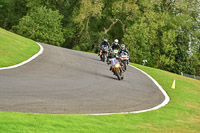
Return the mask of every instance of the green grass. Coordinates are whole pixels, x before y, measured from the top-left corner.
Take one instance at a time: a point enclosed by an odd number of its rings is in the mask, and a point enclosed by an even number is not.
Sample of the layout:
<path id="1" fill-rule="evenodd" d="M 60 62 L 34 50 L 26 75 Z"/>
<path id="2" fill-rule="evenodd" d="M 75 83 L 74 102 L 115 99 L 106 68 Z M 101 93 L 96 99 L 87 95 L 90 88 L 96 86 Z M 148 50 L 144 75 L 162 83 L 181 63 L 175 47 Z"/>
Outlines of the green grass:
<path id="1" fill-rule="evenodd" d="M 18 132 L 22 133 L 33 132 L 47 132 L 45 133 L 53 132 L 57 132 L 92 133 L 115 133 L 152 132 L 152 133 L 157 132 L 178 132 L 183 133 L 200 132 L 200 81 L 184 77 L 164 71 L 143 66 L 139 65 L 133 64 L 135 66 L 150 74 L 153 78 L 157 80 L 159 84 L 163 87 L 168 94 L 170 98 L 170 102 L 166 106 L 154 111 L 136 114 L 120 114 L 100 116 L 88 115 L 64 115 L 42 114 L 22 113 L 0 112 L 0 133 Z M 14 65 L 19 63 L 29 58 L 33 55 L 39 51 L 39 46 L 33 41 L 22 37 L 4 30 L 0 28 L 0 67 L 4 67 Z M 176 80 L 176 89 L 172 89 L 170 88 L 174 79 Z"/>
<path id="2" fill-rule="evenodd" d="M 7 31 L 1 28 L 0 29 L 0 68 L 2 67 L 6 67 L 18 64 L 28 59 L 39 51 L 40 47 L 35 42 L 31 40 L 20 36 L 13 33 Z"/>
<path id="3" fill-rule="evenodd" d="M 170 98 L 170 102 L 165 106 L 157 110 L 136 114 L 118 114 L 101 116 L 87 115 L 65 115 L 43 114 L 22 113 L 18 113 L 0 112 L 0 132 L 6 133 L 13 132 L 18 132 L 22 133 L 31 132 L 52 133 L 57 132 L 72 133 L 70 132 L 79 133 L 132 133 L 139 132 L 137 133 L 145 132 L 143 133 L 150 132 L 154 133 L 157 132 L 162 132 L 167 133 L 171 132 L 176 133 L 195 133 L 200 132 L 200 81 L 188 78 L 160 70 L 133 64 L 135 66 L 150 74 L 153 78 L 157 80 L 159 84 L 163 87 L 168 94 Z M 174 79 L 176 80 L 176 89 L 171 89 L 171 86 Z"/>

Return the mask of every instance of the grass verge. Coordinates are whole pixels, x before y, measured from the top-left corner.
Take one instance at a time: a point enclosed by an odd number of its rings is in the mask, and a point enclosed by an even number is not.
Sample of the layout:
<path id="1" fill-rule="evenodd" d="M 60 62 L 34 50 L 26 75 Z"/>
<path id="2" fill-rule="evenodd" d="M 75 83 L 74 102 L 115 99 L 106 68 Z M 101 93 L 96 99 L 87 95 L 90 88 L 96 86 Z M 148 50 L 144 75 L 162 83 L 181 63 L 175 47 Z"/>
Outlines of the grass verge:
<path id="1" fill-rule="evenodd" d="M 6 67 L 18 64 L 28 59 L 38 52 L 40 48 L 35 42 L 31 40 L 15 34 L 5 30 L 1 28 L 0 29 L 0 68 L 5 67 Z"/>
<path id="2" fill-rule="evenodd" d="M 200 132 L 200 81 L 188 78 L 157 69 L 146 67 L 140 65 L 132 64 L 137 67 L 149 74 L 161 85 L 168 94 L 170 98 L 170 102 L 166 106 L 156 110 L 143 113 L 135 114 L 118 114 L 101 116 L 87 115 L 65 115 L 43 114 L 21 113 L 0 112 L 0 131 L 8 133 L 9 132 L 21 132 L 19 133 L 28 132 L 40 132 L 44 133 L 55 132 L 62 133 L 60 132 L 89 133 L 116 133 L 151 132 L 167 132 L 165 133 L 171 132 L 190 133 L 194 132 L 195 133 Z M 171 85 L 174 79 L 176 80 L 176 89 L 170 89 Z"/>

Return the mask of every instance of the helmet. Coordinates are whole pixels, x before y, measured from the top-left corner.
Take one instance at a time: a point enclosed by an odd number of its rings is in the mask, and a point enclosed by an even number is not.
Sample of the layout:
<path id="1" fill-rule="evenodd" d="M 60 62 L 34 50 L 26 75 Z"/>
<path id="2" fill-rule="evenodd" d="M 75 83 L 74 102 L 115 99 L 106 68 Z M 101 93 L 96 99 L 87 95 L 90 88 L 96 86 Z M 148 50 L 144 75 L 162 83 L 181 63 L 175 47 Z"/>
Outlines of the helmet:
<path id="1" fill-rule="evenodd" d="M 105 40 L 103 41 L 108 43 L 108 39 L 103 39 Z"/>
<path id="2" fill-rule="evenodd" d="M 121 44 L 121 49 L 125 49 L 125 45 L 123 44 Z"/>
<path id="3" fill-rule="evenodd" d="M 117 40 L 119 39 L 115 39 L 114 42 L 116 44 L 118 44 L 119 41 Z"/>

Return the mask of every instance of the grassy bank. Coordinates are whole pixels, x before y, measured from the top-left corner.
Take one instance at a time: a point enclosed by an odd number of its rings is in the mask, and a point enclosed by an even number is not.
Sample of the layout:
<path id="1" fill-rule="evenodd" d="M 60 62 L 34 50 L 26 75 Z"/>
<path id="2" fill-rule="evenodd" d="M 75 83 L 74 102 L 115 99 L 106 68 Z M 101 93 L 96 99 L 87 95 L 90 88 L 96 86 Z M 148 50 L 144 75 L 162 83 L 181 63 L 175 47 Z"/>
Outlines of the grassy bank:
<path id="1" fill-rule="evenodd" d="M 7 31 L 1 28 L 0 29 L 0 68 L 14 65 L 18 64 L 28 59 L 39 51 L 40 48 L 39 47 L 35 42 L 31 40 L 20 36 L 13 33 Z"/>
<path id="2" fill-rule="evenodd" d="M 135 66 L 141 69 L 151 75 L 165 90 L 168 94 L 170 98 L 170 102 L 166 106 L 154 111 L 136 114 L 120 114 L 100 116 L 86 115 L 64 115 L 42 114 L 18 113 L 0 112 L 0 131 L 8 133 L 9 132 L 38 132 L 47 133 L 52 132 L 85 133 L 117 133 L 150 132 L 174 132 L 183 133 L 200 132 L 200 81 L 188 78 L 160 70 L 133 64 Z M 174 79 L 176 80 L 176 89 L 170 89 L 171 85 Z"/>

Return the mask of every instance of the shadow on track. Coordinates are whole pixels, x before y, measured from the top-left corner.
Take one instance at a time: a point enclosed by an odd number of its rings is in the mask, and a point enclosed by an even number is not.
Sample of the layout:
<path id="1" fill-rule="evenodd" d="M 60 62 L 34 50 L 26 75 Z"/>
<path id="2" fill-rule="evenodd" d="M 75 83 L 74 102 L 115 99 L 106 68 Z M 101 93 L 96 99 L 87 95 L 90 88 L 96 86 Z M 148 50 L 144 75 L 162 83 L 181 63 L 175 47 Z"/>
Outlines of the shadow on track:
<path id="1" fill-rule="evenodd" d="M 93 75 L 107 78 L 111 79 L 118 80 L 117 78 L 106 75 L 100 73 L 88 71 L 85 71 L 85 72 Z"/>

